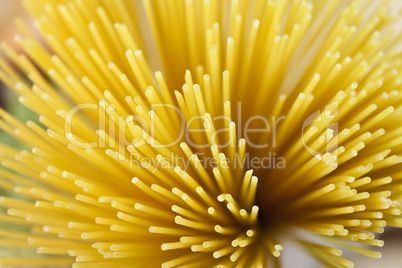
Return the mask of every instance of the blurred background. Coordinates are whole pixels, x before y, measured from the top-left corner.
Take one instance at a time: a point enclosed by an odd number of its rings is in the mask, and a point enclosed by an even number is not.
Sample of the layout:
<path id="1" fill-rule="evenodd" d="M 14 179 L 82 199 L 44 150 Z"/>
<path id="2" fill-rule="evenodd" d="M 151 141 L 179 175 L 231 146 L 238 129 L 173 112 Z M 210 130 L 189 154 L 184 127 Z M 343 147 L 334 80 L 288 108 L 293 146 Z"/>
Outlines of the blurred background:
<path id="1" fill-rule="evenodd" d="M 19 17 L 25 20 L 29 21 L 29 17 L 24 11 L 19 1 L 11 0 L 0 0 L 0 42 L 5 42 L 11 45 L 16 48 L 18 48 L 13 41 L 13 36 L 17 33 L 16 28 L 14 25 L 14 18 Z M 18 102 L 17 96 L 10 91 L 6 90 L 4 84 L 0 83 L 0 107 L 7 110 L 20 119 L 24 121 L 31 119 L 37 120 L 37 118 L 32 118 L 32 112 L 23 106 Z M 0 130 L 0 141 L 3 143 L 10 144 L 14 146 L 20 146 L 20 144 L 12 138 Z M 0 56 L 2 57 L 5 55 L 0 51 Z"/>
<path id="2" fill-rule="evenodd" d="M 348 252 L 344 252 L 345 257 L 355 262 L 355 267 L 362 268 L 375 268 L 379 267 L 386 268 L 402 268 L 402 230 L 388 229 L 380 238 L 386 241 L 385 245 L 381 250 L 383 257 L 379 260 L 372 259 Z M 13 38 L 16 33 L 16 28 L 14 25 L 14 18 L 18 16 L 25 20 L 30 20 L 20 4 L 20 1 L 14 0 L 0 0 L 0 41 L 4 41 L 11 45 L 14 45 Z M 284 268 L 319 268 L 324 266 L 314 261 L 306 255 L 296 246 L 287 247 L 283 252 Z M 32 117 L 32 113 L 27 109 L 18 103 L 17 98 L 14 94 L 4 88 L 4 85 L 0 83 L 0 106 L 13 114 L 22 121 L 37 119 Z M 17 142 L 10 137 L 6 135 L 0 129 L 0 142 L 16 146 L 20 146 Z M 396 0 L 391 3 L 395 10 L 402 10 L 402 0 Z M 402 29 L 402 22 L 397 25 Z"/>

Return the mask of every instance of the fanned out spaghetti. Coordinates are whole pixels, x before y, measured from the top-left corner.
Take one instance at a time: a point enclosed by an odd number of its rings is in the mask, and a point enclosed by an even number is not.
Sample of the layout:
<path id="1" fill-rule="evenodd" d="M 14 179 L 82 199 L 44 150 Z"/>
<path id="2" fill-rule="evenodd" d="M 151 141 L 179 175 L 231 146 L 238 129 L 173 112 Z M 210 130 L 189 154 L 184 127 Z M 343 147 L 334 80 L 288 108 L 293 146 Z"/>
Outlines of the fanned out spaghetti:
<path id="1" fill-rule="evenodd" d="M 401 227 L 402 168 L 402 59 L 397 48 L 401 36 L 391 30 L 397 16 L 388 11 L 387 1 L 374 8 L 370 1 L 240 0 L 145 0 L 141 1 L 61 0 L 24 0 L 24 5 L 32 16 L 34 24 L 41 37 L 37 38 L 18 20 L 19 33 L 14 40 L 26 53 L 20 54 L 4 42 L 1 47 L 6 57 L 0 60 L 0 80 L 19 96 L 19 101 L 38 115 L 40 123 L 19 121 L 4 110 L 0 111 L 0 128 L 25 145 L 25 151 L 0 144 L 0 187 L 13 194 L 0 197 L 1 214 L 0 245 L 25 250 L 33 254 L 0 254 L 2 266 L 59 265 L 86 267 L 280 267 L 280 252 L 287 249 L 284 241 L 293 240 L 329 267 L 353 267 L 353 263 L 341 257 L 343 248 L 378 259 L 382 255 L 370 246 L 382 247 L 384 242 L 376 237 L 386 226 Z M 14 63 L 21 72 L 14 71 L 9 62 Z M 20 232 L 9 228 L 21 225 Z"/>

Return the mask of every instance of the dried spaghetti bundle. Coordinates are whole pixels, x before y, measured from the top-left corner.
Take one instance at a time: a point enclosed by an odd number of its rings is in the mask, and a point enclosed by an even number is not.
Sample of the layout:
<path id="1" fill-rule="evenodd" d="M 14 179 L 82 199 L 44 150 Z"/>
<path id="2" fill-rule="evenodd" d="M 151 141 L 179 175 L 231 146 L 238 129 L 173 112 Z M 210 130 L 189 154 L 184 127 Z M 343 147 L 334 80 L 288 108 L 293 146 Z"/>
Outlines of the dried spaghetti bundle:
<path id="1" fill-rule="evenodd" d="M 19 54 L 6 44 L 2 44 L 3 52 L 23 73 L 16 72 L 5 59 L 0 59 L 0 80 L 19 96 L 19 101 L 39 115 L 39 122 L 21 122 L 1 109 L 0 128 L 26 145 L 25 151 L 0 144 L 0 160 L 5 168 L 0 170 L 0 187 L 15 194 L 0 197 L 1 214 L 0 245 L 33 251 L 32 256 L 12 254 L 0 256 L 0 264 L 8 266 L 49 265 L 86 267 L 280 267 L 280 251 L 287 248 L 284 239 L 296 241 L 319 260 L 332 267 L 353 267 L 353 263 L 341 257 L 341 249 L 347 249 L 378 259 L 382 254 L 365 246 L 382 246 L 383 242 L 375 237 L 387 226 L 401 227 L 402 173 L 401 77 L 402 59 L 396 47 L 401 38 L 391 30 L 397 16 L 392 16 L 385 3 L 373 9 L 366 1 L 248 0 L 148 0 L 138 1 L 24 0 L 24 5 L 31 15 L 41 39 L 29 32 L 24 24 L 17 22 L 21 34 L 14 39 L 26 53 Z M 20 231 L 10 230 L 15 226 L 21 226 Z"/>

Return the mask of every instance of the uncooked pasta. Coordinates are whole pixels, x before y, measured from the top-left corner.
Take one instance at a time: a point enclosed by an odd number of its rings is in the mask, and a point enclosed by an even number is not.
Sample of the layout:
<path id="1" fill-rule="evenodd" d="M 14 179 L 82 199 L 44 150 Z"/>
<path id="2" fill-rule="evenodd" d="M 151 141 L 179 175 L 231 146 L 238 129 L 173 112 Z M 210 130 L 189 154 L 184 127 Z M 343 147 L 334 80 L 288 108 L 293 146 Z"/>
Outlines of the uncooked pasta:
<path id="1" fill-rule="evenodd" d="M 378 237 L 386 227 L 401 227 L 402 182 L 402 59 L 399 49 L 402 36 L 393 30 L 398 15 L 389 8 L 388 1 L 377 4 L 367 0 L 142 0 L 23 0 L 24 6 L 31 16 L 36 32 L 32 32 L 21 20 L 17 20 L 18 33 L 13 40 L 22 50 L 5 43 L 1 45 L 3 56 L 0 60 L 0 79 L 39 120 L 23 122 L 4 110 L 0 110 L 0 128 L 24 145 L 22 149 L 0 144 L 0 186 L 6 193 L 0 198 L 1 214 L 0 245 L 8 248 L 7 253 L 0 253 L 0 265 L 26 267 L 32 265 L 62 267 L 281 267 L 281 255 L 292 242 L 329 267 L 353 267 L 353 262 L 341 256 L 344 249 L 378 259 L 384 242 Z"/>

